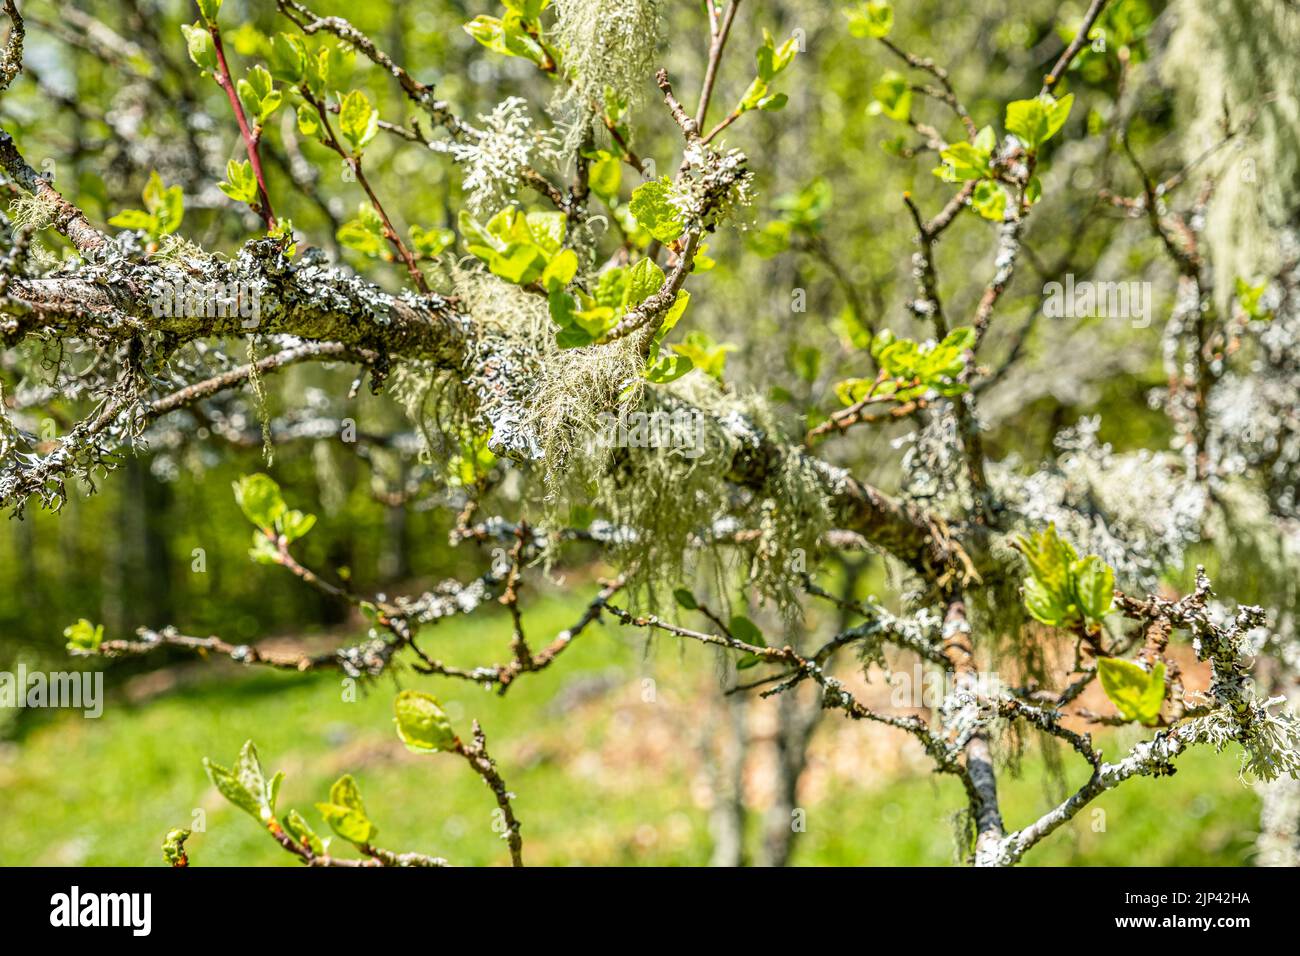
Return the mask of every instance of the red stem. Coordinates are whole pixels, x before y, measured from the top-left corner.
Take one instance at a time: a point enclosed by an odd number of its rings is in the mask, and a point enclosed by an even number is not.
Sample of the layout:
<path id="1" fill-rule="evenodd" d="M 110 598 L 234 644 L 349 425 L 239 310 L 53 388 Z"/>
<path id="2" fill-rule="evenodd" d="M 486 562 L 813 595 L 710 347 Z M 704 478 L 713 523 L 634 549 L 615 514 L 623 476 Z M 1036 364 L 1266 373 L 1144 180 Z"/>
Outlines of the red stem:
<path id="1" fill-rule="evenodd" d="M 220 71 L 215 78 L 227 95 L 237 120 L 241 135 L 245 144 L 248 157 L 258 185 L 259 199 L 259 212 L 267 226 L 268 231 L 275 229 L 275 219 L 271 206 L 258 150 L 258 138 L 250 128 L 230 75 L 219 30 L 216 23 L 208 24 L 209 33 L 212 37 Z"/>

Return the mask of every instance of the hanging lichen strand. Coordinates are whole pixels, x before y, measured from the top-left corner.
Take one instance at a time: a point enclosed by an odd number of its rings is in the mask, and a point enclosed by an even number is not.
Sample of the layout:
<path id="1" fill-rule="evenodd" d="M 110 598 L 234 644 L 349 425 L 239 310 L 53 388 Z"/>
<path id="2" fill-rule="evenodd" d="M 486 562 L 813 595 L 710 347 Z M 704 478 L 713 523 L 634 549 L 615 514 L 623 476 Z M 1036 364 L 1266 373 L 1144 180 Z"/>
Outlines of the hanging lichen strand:
<path id="1" fill-rule="evenodd" d="M 633 109 L 644 103 L 653 90 L 653 78 L 661 24 L 661 0 L 555 0 L 556 18 L 555 36 L 562 55 L 561 66 L 568 83 L 557 90 L 553 107 L 559 122 L 566 127 L 566 149 L 570 153 L 577 149 L 600 113 L 615 116 L 624 109 Z"/>

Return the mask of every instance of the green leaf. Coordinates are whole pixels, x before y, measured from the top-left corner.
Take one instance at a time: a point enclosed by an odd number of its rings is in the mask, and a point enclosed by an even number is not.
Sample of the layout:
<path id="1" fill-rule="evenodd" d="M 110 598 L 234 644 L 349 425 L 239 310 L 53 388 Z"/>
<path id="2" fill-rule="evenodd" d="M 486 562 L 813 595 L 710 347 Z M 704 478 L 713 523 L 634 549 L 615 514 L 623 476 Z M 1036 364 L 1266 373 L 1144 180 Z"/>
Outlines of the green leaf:
<path id="1" fill-rule="evenodd" d="M 321 133 L 321 126 L 318 112 L 315 108 L 304 102 L 298 106 L 296 114 L 298 131 L 305 136 L 316 137 Z"/>
<path id="2" fill-rule="evenodd" d="M 793 35 L 782 43 L 781 47 L 776 47 L 774 39 L 769 30 L 763 29 L 764 41 L 756 52 L 756 61 L 759 79 L 770 84 L 794 59 L 798 52 L 797 40 Z"/>
<path id="3" fill-rule="evenodd" d="M 1098 660 L 1098 674 L 1102 687 L 1108 698 L 1116 707 L 1122 717 L 1128 720 L 1135 720 L 1149 726 L 1158 723 L 1165 692 L 1165 664 L 1158 661 L 1149 673 L 1137 664 L 1126 660 L 1105 657 Z"/>
<path id="4" fill-rule="evenodd" d="M 282 533 L 288 542 L 296 540 L 307 534 L 312 528 L 316 522 L 317 518 L 314 514 L 306 513 L 296 510 L 288 510 L 281 516 L 279 524 Z"/>
<path id="5" fill-rule="evenodd" d="M 452 230 L 444 228 L 435 228 L 426 230 L 417 225 L 412 225 L 409 230 L 413 246 L 420 255 L 430 258 L 438 256 L 455 241 L 455 234 Z"/>
<path id="6" fill-rule="evenodd" d="M 988 180 L 982 180 L 976 185 L 971 197 L 971 205 L 984 219 L 1000 222 L 1004 220 L 1007 201 L 1006 193 L 1001 184 Z"/>
<path id="7" fill-rule="evenodd" d="M 244 476 L 234 484 L 236 501 L 247 518 L 255 525 L 267 531 L 273 530 L 287 509 L 278 484 L 266 474 L 259 473 Z"/>
<path id="8" fill-rule="evenodd" d="M 273 88 L 272 76 L 264 67 L 257 65 L 249 73 L 247 77 L 238 81 L 237 88 L 240 99 L 257 124 L 262 126 L 282 103 L 282 94 Z"/>
<path id="9" fill-rule="evenodd" d="M 742 642 L 755 646 L 764 647 L 768 646 L 761 631 L 748 617 L 741 615 L 733 615 L 729 622 L 729 629 L 733 637 Z"/>
<path id="10" fill-rule="evenodd" d="M 742 615 L 737 615 L 732 617 L 729 623 L 729 630 L 733 637 L 753 646 L 766 647 L 766 642 L 760 630 L 746 617 Z M 752 653 L 746 653 L 736 661 L 735 666 L 737 670 L 745 670 L 761 664 L 763 659 L 760 655 Z"/>
<path id="11" fill-rule="evenodd" d="M 674 589 L 673 595 L 676 602 L 682 609 L 693 611 L 698 609 L 698 604 L 692 592 L 684 588 Z"/>
<path id="12" fill-rule="evenodd" d="M 182 24 L 181 29 L 186 41 L 188 54 L 193 62 L 202 70 L 206 72 L 215 72 L 218 65 L 215 48 L 208 30 L 197 22 L 193 24 Z"/>
<path id="13" fill-rule="evenodd" d="M 668 243 L 678 238 L 684 230 L 679 211 L 671 204 L 672 184 L 666 177 L 641 184 L 633 191 L 630 203 L 630 209 L 637 222 L 661 243 Z"/>
<path id="14" fill-rule="evenodd" d="M 516 13 L 526 21 L 532 22 L 537 20 L 541 13 L 550 4 L 550 0 L 503 0 L 503 4 L 510 10 Z"/>
<path id="15" fill-rule="evenodd" d="M 639 260 L 629 271 L 620 310 L 624 313 L 635 307 L 660 290 L 665 280 L 665 273 L 653 260 L 647 257 Z"/>
<path id="16" fill-rule="evenodd" d="M 358 217 L 342 224 L 336 232 L 336 237 L 340 243 L 370 257 L 380 257 L 388 250 L 382 220 L 369 202 L 361 202 L 358 207 Z"/>
<path id="17" fill-rule="evenodd" d="M 704 332 L 692 331 L 686 336 L 684 341 L 673 346 L 675 352 L 690 359 L 694 366 L 720 383 L 723 379 L 727 353 L 735 349 L 730 344 L 718 344 Z"/>
<path id="18" fill-rule="evenodd" d="M 894 24 L 894 12 L 890 3 L 874 2 L 867 2 L 859 5 L 856 9 L 843 12 L 849 20 L 849 31 L 852 36 L 860 38 L 883 38 L 889 34 Z"/>
<path id="19" fill-rule="evenodd" d="M 1099 622 L 1110 612 L 1113 605 L 1114 591 L 1114 571 L 1095 555 L 1089 555 L 1072 564 L 1071 570 L 1075 585 L 1075 591 L 1080 609 L 1088 621 Z"/>
<path id="20" fill-rule="evenodd" d="M 345 95 L 340 104 L 339 122 L 340 130 L 346 140 L 353 155 L 358 155 L 374 138 L 378 130 L 378 113 L 364 93 L 354 89 Z"/>
<path id="21" fill-rule="evenodd" d="M 941 151 L 940 156 L 953 180 L 960 181 L 985 178 L 991 176 L 990 153 L 969 142 L 961 141 L 947 146 Z"/>
<path id="22" fill-rule="evenodd" d="M 397 695 L 394 702 L 395 720 L 399 737 L 410 751 L 422 753 L 450 750 L 454 747 L 457 739 L 449 720 L 436 698 L 427 694 L 411 690 L 404 690 Z"/>
<path id="23" fill-rule="evenodd" d="M 689 305 L 691 296 L 689 292 L 682 290 L 677 295 L 673 303 L 665 314 L 658 329 L 652 339 L 651 346 L 647 355 L 647 361 L 652 364 L 656 363 L 662 342 L 680 320 Z M 672 378 L 677 378 L 689 371 L 692 366 L 687 359 L 687 366 Z M 675 363 L 672 370 L 676 370 L 681 363 Z M 666 368 L 664 374 L 671 370 Z"/>
<path id="24" fill-rule="evenodd" d="M 268 565 L 280 563 L 280 554 L 275 544 L 262 531 L 253 531 L 252 536 L 252 545 L 247 555 L 256 563 Z"/>
<path id="25" fill-rule="evenodd" d="M 548 257 L 553 256 L 562 248 L 567 226 L 567 218 L 563 212 L 529 212 L 524 216 L 527 227 L 533 241 Z"/>
<path id="26" fill-rule="evenodd" d="M 274 79 L 297 86 L 303 82 L 306 65 L 306 50 L 302 40 L 297 36 L 279 32 L 272 38 L 269 58 L 271 75 Z"/>
<path id="27" fill-rule="evenodd" d="M 63 633 L 67 641 L 66 647 L 70 651 L 93 653 L 99 649 L 103 639 L 103 625 L 94 625 L 87 619 L 81 618 L 74 624 L 66 628 Z"/>
<path id="28" fill-rule="evenodd" d="M 547 53 L 539 43 L 530 36 L 524 28 L 523 18 L 516 11 L 510 11 L 504 19 L 480 15 L 464 25 L 464 29 L 478 42 L 492 51 L 503 55 L 525 58 L 540 66 L 547 60 Z"/>
<path id="29" fill-rule="evenodd" d="M 616 200 L 620 189 L 622 176 L 622 160 L 616 155 L 606 150 L 597 150 L 590 155 L 591 161 L 588 171 L 588 181 L 591 191 L 608 202 Z"/>
<path id="30" fill-rule="evenodd" d="M 219 183 L 219 188 L 233 200 L 246 203 L 251 205 L 257 201 L 259 197 L 258 185 L 252 170 L 251 163 L 246 160 L 241 162 L 232 159 L 228 161 L 226 181 Z"/>
<path id="31" fill-rule="evenodd" d="M 912 94 L 910 85 L 903 75 L 893 70 L 887 70 L 873 86 L 871 91 L 874 99 L 868 106 L 868 111 L 874 114 L 882 114 L 900 122 L 907 122 L 910 117 Z"/>
<path id="32" fill-rule="evenodd" d="M 579 266 L 578 257 L 572 249 L 563 249 L 548 263 L 539 280 L 544 288 L 551 292 L 564 289 L 572 281 L 576 274 Z"/>
<path id="33" fill-rule="evenodd" d="M 197 5 L 200 13 L 204 20 L 209 23 L 215 23 L 220 9 L 222 5 L 222 0 L 197 0 Z"/>
<path id="34" fill-rule="evenodd" d="M 305 58 L 304 65 L 304 81 L 310 91 L 317 100 L 322 100 L 330 84 L 331 66 L 331 56 L 329 48 L 322 48 L 313 55 L 308 54 Z"/>
<path id="35" fill-rule="evenodd" d="M 684 355 L 670 354 L 661 355 L 645 369 L 644 377 L 653 384 L 667 384 L 680 378 L 689 372 L 694 368 L 693 362 Z"/>
<path id="36" fill-rule="evenodd" d="M 1031 150 L 1035 150 L 1061 129 L 1068 117 L 1074 99 L 1073 94 L 1069 94 L 1058 101 L 1049 96 L 1042 96 L 1029 100 L 1012 101 L 1006 108 L 1005 124 L 1008 131 L 1018 137 Z"/>
<path id="37" fill-rule="evenodd" d="M 314 855 L 319 856 L 324 854 L 325 850 L 323 842 L 301 814 L 296 810 L 290 810 L 284 819 L 284 828 L 294 839 L 299 844 L 306 847 Z"/>
<path id="38" fill-rule="evenodd" d="M 378 831 L 367 816 L 358 787 L 351 775 L 344 775 L 331 786 L 329 803 L 317 803 L 317 808 L 337 835 L 356 845 L 367 845 L 374 839 Z"/>
<path id="39" fill-rule="evenodd" d="M 1024 556 L 1031 574 L 1024 582 L 1024 596 L 1027 609 L 1034 618 L 1050 626 L 1074 627 L 1083 624 L 1097 628 L 1113 604 L 1114 572 L 1097 555 L 1088 555 L 1080 559 L 1071 545 L 1059 537 L 1053 524 L 1045 531 L 1031 537 L 1021 536 L 1013 544 Z"/>
<path id="40" fill-rule="evenodd" d="M 242 747 L 234 768 L 227 770 L 204 757 L 203 766 L 213 784 L 226 799 L 247 812 L 264 825 L 274 817 L 271 801 L 272 787 L 265 780 L 255 746 L 249 739 Z M 278 781 L 273 788 L 278 790 Z"/>
<path id="41" fill-rule="evenodd" d="M 142 195 L 146 207 L 155 218 L 158 235 L 167 235 L 176 231 L 182 222 L 184 213 L 184 204 L 183 191 L 179 185 L 165 186 L 161 178 L 156 171 L 152 171 Z"/>
<path id="42" fill-rule="evenodd" d="M 151 234 L 155 233 L 157 229 L 157 218 L 142 210 L 134 209 L 127 209 L 115 215 L 108 220 L 108 224 L 118 228 L 141 231 Z"/>

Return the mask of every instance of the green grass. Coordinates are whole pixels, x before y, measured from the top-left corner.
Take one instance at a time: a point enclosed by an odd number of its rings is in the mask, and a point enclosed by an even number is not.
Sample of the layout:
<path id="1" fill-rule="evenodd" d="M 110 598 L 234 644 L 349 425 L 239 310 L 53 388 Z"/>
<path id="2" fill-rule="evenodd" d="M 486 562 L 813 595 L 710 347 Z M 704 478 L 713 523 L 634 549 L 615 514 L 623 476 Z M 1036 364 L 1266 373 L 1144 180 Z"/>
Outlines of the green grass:
<path id="1" fill-rule="evenodd" d="M 458 865 L 503 864 L 508 854 L 492 826 L 495 804 L 479 779 L 454 755 L 414 755 L 403 749 L 391 727 L 392 681 L 384 679 L 348 703 L 337 675 L 296 675 L 197 663 L 199 679 L 135 707 L 113 698 L 99 721 L 61 713 L 0 750 L 0 864 L 160 865 L 159 844 L 169 827 L 191 824 L 197 809 L 206 815 L 206 828 L 189 842 L 194 865 L 296 865 L 250 818 L 220 799 L 201 771 L 204 755 L 229 766 L 244 739 L 256 739 L 267 772 L 286 770 L 279 811 L 295 807 L 327 833 L 314 807 L 341 773 L 355 774 L 384 847 L 443 855 Z M 647 651 L 641 637 L 598 626 L 583 634 L 552 668 L 523 678 L 504 699 L 462 682 L 404 675 L 403 682 L 438 694 L 462 736 L 480 718 L 524 826 L 525 860 L 534 864 L 699 865 L 708 860 L 707 812 L 699 799 L 699 771 L 690 742 L 716 690 L 711 651 L 660 643 Z M 1201 751 L 1184 757 L 1173 779 L 1133 781 L 1108 794 L 1029 854 L 1026 864 L 1135 865 L 1239 865 L 1247 862 L 1258 813 L 1258 798 L 1236 777 L 1237 757 Z M 829 776 L 806 808 L 807 829 L 796 845 L 796 864 L 946 865 L 953 861 L 953 812 L 963 804 L 957 781 L 904 769 L 878 773 L 866 765 L 857 772 Z M 503 617 L 452 620 L 426 633 L 425 645 L 450 662 L 468 664 L 501 658 L 509 631 Z M 1003 813 L 1011 827 L 1025 824 L 1049 805 L 1037 750 L 1026 753 L 1021 777 L 1002 776 Z M 551 602 L 534 607 L 527 619 L 536 644 L 574 621 L 574 607 Z M 826 717 L 819 735 L 891 733 Z M 1078 785 L 1084 774 L 1067 757 L 1067 784 Z M 1111 733 L 1101 741 L 1112 755 L 1122 743 Z M 912 742 L 885 737 L 883 747 L 909 748 Z M 759 836 L 756 810 L 750 837 Z"/>

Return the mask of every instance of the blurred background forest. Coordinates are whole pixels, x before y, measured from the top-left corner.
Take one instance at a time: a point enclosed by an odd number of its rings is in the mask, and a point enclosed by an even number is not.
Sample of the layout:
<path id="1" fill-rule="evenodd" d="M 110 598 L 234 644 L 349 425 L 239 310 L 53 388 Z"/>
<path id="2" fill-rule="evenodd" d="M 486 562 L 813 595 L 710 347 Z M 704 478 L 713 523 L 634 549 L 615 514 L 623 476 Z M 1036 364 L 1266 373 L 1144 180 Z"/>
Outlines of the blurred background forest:
<path id="1" fill-rule="evenodd" d="M 64 654 L 62 628 L 85 616 L 119 639 L 142 625 L 321 649 L 366 632 L 346 607 L 247 557 L 249 532 L 229 488 L 241 474 L 268 470 L 293 506 L 315 511 L 321 520 L 302 546 L 306 564 L 343 573 L 359 593 L 407 593 L 483 572 L 489 549 L 449 543 L 452 497 L 441 464 L 414 461 L 412 427 L 391 397 L 350 389 L 353 368 L 296 367 L 266 382 L 264 412 L 251 393 L 221 403 L 211 417 L 168 418 L 89 496 L 73 496 L 57 517 L 34 507 L 0 525 L 0 669 L 86 667 Z M 290 769 L 287 796 L 300 803 L 320 798 L 338 772 L 356 773 L 387 842 L 469 863 L 502 863 L 480 781 L 408 758 L 390 731 L 391 678 L 355 703 L 341 701 L 335 678 L 263 673 L 162 655 L 101 665 L 110 697 L 103 719 L 0 710 L 0 864 L 157 864 L 160 835 L 205 807 L 208 829 L 191 844 L 199 864 L 292 862 L 208 786 L 199 758 L 229 759 L 243 738 L 256 735 L 267 767 Z M 745 0 L 719 86 L 728 104 L 745 89 L 762 29 L 802 38 L 784 112 L 745 118 L 725 138 L 751 155 L 759 189 L 747 235 L 720 234 L 707 251 L 717 264 L 692 302 L 693 323 L 729 345 L 726 379 L 767 392 L 794 430 L 835 407 L 828 385 L 853 372 L 852 339 L 861 322 L 924 335 L 908 316 L 913 226 L 901 200 L 907 190 L 932 214 L 951 190 L 931 174 L 935 156 L 899 157 L 918 136 L 867 109 L 882 73 L 898 66 L 881 47 L 850 36 L 838 2 Z M 704 864 L 713 851 L 721 775 L 736 778 L 751 822 L 772 802 L 772 702 L 738 708 L 720 700 L 716 660 L 706 648 L 656 644 L 603 625 L 584 636 L 569 658 L 500 699 L 470 687 L 423 679 L 457 719 L 482 718 L 513 791 L 532 863 Z M 1112 46 L 1084 56 L 1066 83 L 1079 96 L 1067 135 L 1044 172 L 1046 195 L 1027 232 L 1025 260 L 987 341 L 988 364 L 1006 367 L 981 397 L 988 455 L 1032 472 L 1059 430 L 1100 415 L 1100 439 L 1121 450 L 1168 445 L 1167 423 L 1144 396 L 1162 383 L 1159 332 L 1122 321 L 1059 322 L 1041 317 L 1042 284 L 1067 272 L 1154 283 L 1156 326 L 1171 303 L 1174 277 L 1143 224 L 1097 208 L 1098 188 L 1139 191 L 1112 138 L 1121 118 L 1149 169 L 1167 175 L 1191 152 L 1177 90 L 1159 60 L 1171 23 L 1159 0 L 1119 0 L 1111 13 Z M 179 26 L 196 15 L 182 0 L 25 2 L 27 70 L 0 101 L 0 116 L 26 152 L 97 223 L 137 205 L 151 170 L 185 191 L 185 234 L 208 249 L 233 253 L 259 226 L 215 187 L 241 146 L 222 93 L 189 64 Z M 950 815 L 961 801 L 954 781 L 929 774 L 916 742 L 843 720 L 818 724 L 797 804 L 808 814 L 791 859 L 796 864 L 945 864 L 953 861 Z M 1237 778 L 1234 754 L 1194 753 L 1173 781 L 1141 780 L 1100 800 L 1104 821 L 1084 815 L 1049 839 L 1029 863 L 1242 865 L 1249 862 L 1259 802 Z M 898 6 L 894 40 L 947 66 L 977 124 L 999 123 L 1006 101 L 1032 95 L 1083 13 L 1083 3 L 922 0 Z M 549 93 L 529 62 L 490 55 L 461 29 L 489 2 L 312 2 L 317 13 L 345 15 L 468 118 L 519 95 L 542 127 Z M 266 152 L 272 195 L 306 240 L 391 288 L 401 274 L 339 245 L 334 232 L 355 213 L 358 192 L 331 155 L 297 137 L 286 109 L 269 131 Z M 461 174 L 445 157 L 397 136 L 380 136 L 366 159 L 372 182 L 405 224 L 453 228 Z M 945 234 L 938 252 L 944 302 L 954 316 L 971 313 L 991 257 L 991 223 L 968 215 Z M 560 569 L 528 579 L 541 631 L 569 626 L 587 600 L 573 585 L 609 571 L 575 550 Z M 667 40 L 659 56 L 679 88 L 698 90 L 708 33 L 698 2 L 666 0 Z M 509 639 L 509 616 L 494 607 L 486 616 L 441 623 L 429 642 L 453 662 L 499 656 Z M 290 28 L 269 0 L 226 0 L 222 16 L 228 47 L 237 62 L 260 60 L 268 34 Z M 921 489 L 887 427 L 834 452 L 885 489 Z M 1008 787 L 1007 814 L 1039 813 L 1079 772 L 1051 773 L 1059 757 L 1035 745 L 1022 753 L 1023 776 Z M 386 121 L 403 126 L 414 114 L 397 87 L 368 62 L 345 59 L 339 87 L 365 89 Z M 633 146 L 667 172 L 677 162 L 678 136 L 646 76 L 648 101 Z M 1218 589 L 1249 602 L 1267 585 L 1239 567 L 1221 567 L 1205 550 Z M 883 561 L 870 556 L 831 575 L 863 596 L 885 583 Z M 269 417 L 275 460 L 263 458 L 261 415 Z M 1101 734 L 1107 753 L 1132 740 L 1121 730 Z M 745 858 L 760 856 L 758 827 L 750 827 Z M 339 440 L 343 419 L 356 421 L 357 443 Z M 791 311 L 795 289 L 806 294 L 806 311 Z"/>

